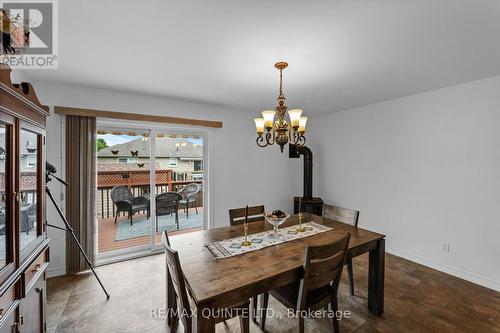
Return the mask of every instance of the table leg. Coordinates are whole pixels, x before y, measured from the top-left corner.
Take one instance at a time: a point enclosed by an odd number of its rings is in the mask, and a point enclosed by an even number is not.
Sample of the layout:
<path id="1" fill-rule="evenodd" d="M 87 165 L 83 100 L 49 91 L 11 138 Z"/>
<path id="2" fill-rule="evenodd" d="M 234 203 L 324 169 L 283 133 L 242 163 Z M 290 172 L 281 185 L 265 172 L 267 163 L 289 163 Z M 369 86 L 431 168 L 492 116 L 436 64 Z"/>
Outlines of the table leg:
<path id="1" fill-rule="evenodd" d="M 202 305 L 197 307 L 195 315 L 192 319 L 192 326 L 191 333 L 215 333 L 215 322 L 214 317 L 212 314 L 212 308 L 208 305 Z"/>
<path id="2" fill-rule="evenodd" d="M 377 316 L 381 316 L 384 311 L 384 290 L 385 268 L 385 239 L 380 239 L 377 243 L 377 247 L 369 252 L 369 271 L 368 294 L 368 308 L 371 313 Z"/>

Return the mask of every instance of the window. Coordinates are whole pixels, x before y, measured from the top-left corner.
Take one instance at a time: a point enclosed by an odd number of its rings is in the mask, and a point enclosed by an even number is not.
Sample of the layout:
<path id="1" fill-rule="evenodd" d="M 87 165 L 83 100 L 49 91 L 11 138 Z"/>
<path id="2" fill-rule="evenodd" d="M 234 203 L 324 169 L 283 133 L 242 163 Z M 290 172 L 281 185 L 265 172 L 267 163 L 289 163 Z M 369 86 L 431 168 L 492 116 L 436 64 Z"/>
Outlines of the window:
<path id="1" fill-rule="evenodd" d="M 170 158 L 169 161 L 169 166 L 174 167 L 178 166 L 177 165 L 177 158 Z"/>
<path id="2" fill-rule="evenodd" d="M 30 167 L 35 166 L 37 161 L 37 156 L 35 155 L 29 155 L 27 158 L 27 166 Z"/>
<path id="3" fill-rule="evenodd" d="M 128 159 L 126 158 L 119 158 L 118 161 L 120 164 L 126 164 L 128 163 Z"/>
<path id="4" fill-rule="evenodd" d="M 194 171 L 203 171 L 203 161 L 194 161 Z"/>

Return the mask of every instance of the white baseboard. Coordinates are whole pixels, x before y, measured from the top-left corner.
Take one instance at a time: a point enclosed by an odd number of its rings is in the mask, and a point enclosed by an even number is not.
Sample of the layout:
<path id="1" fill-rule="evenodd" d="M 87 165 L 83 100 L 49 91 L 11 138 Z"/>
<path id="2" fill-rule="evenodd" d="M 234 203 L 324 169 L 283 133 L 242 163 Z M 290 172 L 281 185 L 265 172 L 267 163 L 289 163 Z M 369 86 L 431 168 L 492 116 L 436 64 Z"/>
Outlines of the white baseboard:
<path id="1" fill-rule="evenodd" d="M 496 281 L 468 272 L 462 270 L 442 263 L 413 254 L 390 247 L 386 247 L 387 252 L 392 254 L 417 263 L 457 277 L 482 286 L 496 291 L 500 292 L 500 282 Z"/>
<path id="2" fill-rule="evenodd" d="M 65 267 L 55 267 L 53 268 L 48 268 L 46 272 L 47 274 L 47 278 L 49 278 L 66 275 L 66 271 Z"/>

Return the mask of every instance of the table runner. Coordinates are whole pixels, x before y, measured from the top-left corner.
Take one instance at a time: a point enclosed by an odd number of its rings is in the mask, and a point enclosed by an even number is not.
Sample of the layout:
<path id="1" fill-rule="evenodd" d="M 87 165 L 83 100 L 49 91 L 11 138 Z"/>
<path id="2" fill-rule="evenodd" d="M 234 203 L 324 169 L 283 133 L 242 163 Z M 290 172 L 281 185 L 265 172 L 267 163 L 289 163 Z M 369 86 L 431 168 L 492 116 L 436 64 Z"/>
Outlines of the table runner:
<path id="1" fill-rule="evenodd" d="M 205 245 L 209 251 L 213 254 L 216 259 L 226 258 L 262 249 L 267 247 L 302 238 L 314 235 L 331 230 L 332 228 L 313 222 L 301 223 L 305 230 L 304 232 L 297 232 L 298 225 L 288 227 L 279 229 L 279 233 L 283 236 L 283 239 L 276 239 L 267 237 L 271 234 L 274 234 L 274 230 L 269 230 L 254 234 L 248 235 L 248 240 L 252 242 L 252 246 L 241 246 L 244 236 L 237 237 L 212 243 Z"/>

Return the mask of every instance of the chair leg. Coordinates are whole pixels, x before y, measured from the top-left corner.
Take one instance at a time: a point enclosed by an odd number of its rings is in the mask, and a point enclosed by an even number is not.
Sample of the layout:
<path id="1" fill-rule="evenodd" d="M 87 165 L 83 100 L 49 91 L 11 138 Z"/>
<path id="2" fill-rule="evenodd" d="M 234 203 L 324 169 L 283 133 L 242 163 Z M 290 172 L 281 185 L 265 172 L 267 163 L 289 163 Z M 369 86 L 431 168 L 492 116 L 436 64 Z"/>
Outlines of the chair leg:
<path id="1" fill-rule="evenodd" d="M 189 218 L 189 201 L 186 205 L 186 218 Z"/>
<path id="2" fill-rule="evenodd" d="M 268 303 L 269 299 L 269 293 L 265 293 L 260 296 L 264 299 L 262 299 L 261 312 L 261 328 L 264 332 L 265 328 L 265 324 L 267 312 Z"/>
<path id="3" fill-rule="evenodd" d="M 183 316 L 183 324 L 185 329 L 184 332 L 192 332 L 192 317 L 187 315 Z"/>
<path id="4" fill-rule="evenodd" d="M 242 333 L 249 333 L 249 318 L 247 315 L 243 314 L 239 316 L 240 324 L 240 329 Z"/>
<path id="5" fill-rule="evenodd" d="M 347 261 L 347 268 L 350 285 L 350 289 L 351 295 L 355 296 L 354 295 L 354 289 L 353 272 L 353 265 L 352 258 L 349 258 Z"/>
<path id="6" fill-rule="evenodd" d="M 195 204 L 195 208 L 197 216 L 198 215 L 197 204 L 196 202 Z"/>
<path id="7" fill-rule="evenodd" d="M 133 224 L 133 214 L 129 212 L 130 225 L 132 226 Z"/>
<path id="8" fill-rule="evenodd" d="M 334 333 L 338 333 L 340 332 L 339 323 L 339 319 L 337 319 L 338 303 L 337 297 L 336 295 L 332 298 L 331 303 L 331 309 L 334 313 L 333 319 L 333 331 Z"/>
<path id="9" fill-rule="evenodd" d="M 116 224 L 117 223 L 118 213 L 116 213 L 115 216 L 114 223 Z"/>
<path id="10" fill-rule="evenodd" d="M 252 318 L 255 323 L 256 321 L 257 306 L 258 300 L 258 296 L 254 296 L 252 300 Z"/>
<path id="11" fill-rule="evenodd" d="M 175 215 L 175 219 L 177 227 L 177 229 L 180 229 L 179 224 L 179 220 L 178 213 L 176 210 Z"/>
<path id="12" fill-rule="evenodd" d="M 299 316 L 299 331 L 300 333 L 304 333 L 304 319 L 300 314 Z"/>

